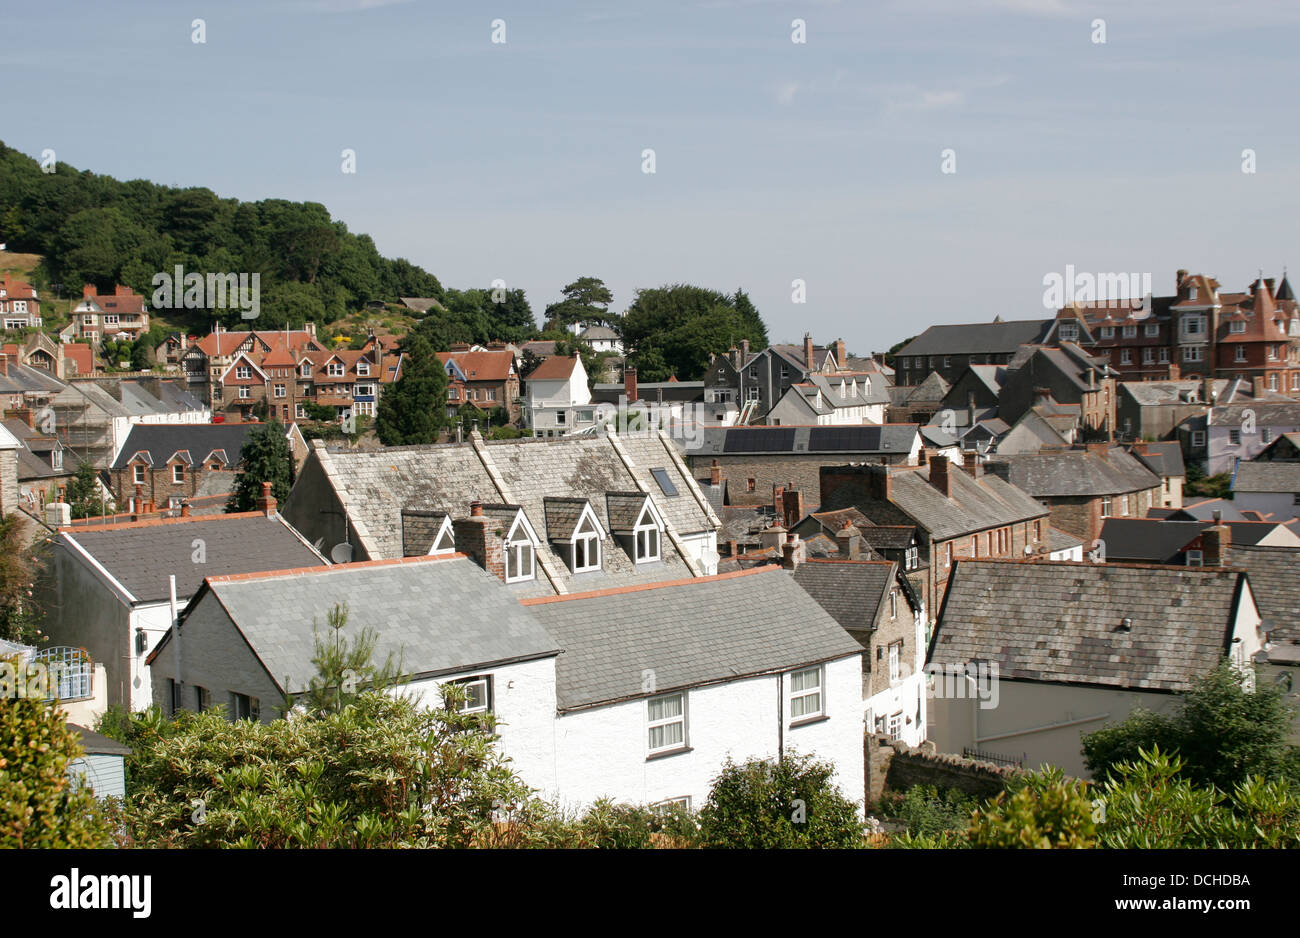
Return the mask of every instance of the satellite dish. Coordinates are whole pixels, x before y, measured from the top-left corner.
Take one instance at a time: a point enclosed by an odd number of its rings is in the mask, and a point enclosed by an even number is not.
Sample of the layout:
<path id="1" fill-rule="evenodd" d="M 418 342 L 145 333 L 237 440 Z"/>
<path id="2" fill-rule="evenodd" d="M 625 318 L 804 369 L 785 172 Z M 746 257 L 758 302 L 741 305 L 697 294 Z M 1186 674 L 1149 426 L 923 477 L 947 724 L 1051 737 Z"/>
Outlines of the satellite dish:
<path id="1" fill-rule="evenodd" d="M 351 563 L 353 556 L 353 546 L 349 543 L 339 543 L 333 548 L 330 556 L 334 563 L 339 564 Z"/>

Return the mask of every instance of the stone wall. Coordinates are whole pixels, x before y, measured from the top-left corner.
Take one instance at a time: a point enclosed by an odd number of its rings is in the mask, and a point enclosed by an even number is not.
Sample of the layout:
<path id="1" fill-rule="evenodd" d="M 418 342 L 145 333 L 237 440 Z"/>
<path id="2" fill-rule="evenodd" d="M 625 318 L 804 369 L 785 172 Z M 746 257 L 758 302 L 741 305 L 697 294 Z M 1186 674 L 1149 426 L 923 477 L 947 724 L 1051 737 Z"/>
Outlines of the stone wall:
<path id="1" fill-rule="evenodd" d="M 868 734 L 865 738 L 866 791 L 870 803 L 878 800 L 884 790 L 901 791 L 919 785 L 931 785 L 942 788 L 953 788 L 978 797 L 993 797 L 1004 789 L 1008 780 L 1022 773 L 1020 769 L 935 752 L 933 743 L 923 743 L 921 747 L 912 747 L 879 734 Z"/>

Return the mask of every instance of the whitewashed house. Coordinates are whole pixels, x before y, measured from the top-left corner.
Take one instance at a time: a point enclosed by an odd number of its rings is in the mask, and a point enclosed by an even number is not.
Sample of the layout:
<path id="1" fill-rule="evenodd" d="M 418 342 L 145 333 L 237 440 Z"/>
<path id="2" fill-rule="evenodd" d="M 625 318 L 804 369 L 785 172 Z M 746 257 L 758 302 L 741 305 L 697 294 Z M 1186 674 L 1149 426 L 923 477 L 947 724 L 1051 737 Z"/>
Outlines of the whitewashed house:
<path id="1" fill-rule="evenodd" d="M 574 431 L 588 429 L 596 425 L 596 408 L 592 401 L 586 372 L 579 356 L 575 355 L 571 357 L 553 356 L 540 363 L 526 378 L 526 426 L 536 436 L 562 436 Z"/>
<path id="2" fill-rule="evenodd" d="M 849 373 L 813 373 L 805 381 L 791 384 L 774 407 L 769 411 L 766 421 L 769 425 L 845 425 L 884 424 L 890 400 L 885 379 L 880 375 Z"/>
<path id="3" fill-rule="evenodd" d="M 146 656 L 172 625 L 170 577 L 176 577 L 176 599 L 180 605 L 196 592 L 205 576 L 299 566 L 314 566 L 327 562 L 274 512 L 273 503 L 268 511 L 188 517 L 156 521 L 61 528 L 53 542 L 49 567 L 38 584 L 40 606 L 46 613 L 44 629 L 52 645 L 84 649 L 103 675 L 96 672 L 106 703 L 140 711 L 155 700 Z M 71 711 L 69 719 L 88 718 L 95 715 Z"/>

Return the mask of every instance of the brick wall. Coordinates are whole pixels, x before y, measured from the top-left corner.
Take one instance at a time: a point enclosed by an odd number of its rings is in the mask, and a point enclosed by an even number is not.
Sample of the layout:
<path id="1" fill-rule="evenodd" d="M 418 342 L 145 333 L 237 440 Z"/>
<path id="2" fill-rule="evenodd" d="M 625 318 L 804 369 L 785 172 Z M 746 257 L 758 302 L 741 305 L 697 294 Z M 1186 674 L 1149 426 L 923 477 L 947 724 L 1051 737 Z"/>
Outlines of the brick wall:
<path id="1" fill-rule="evenodd" d="M 215 470 L 186 465 L 184 482 L 174 483 L 171 465 L 158 468 L 145 467 L 142 497 L 160 508 L 166 508 L 169 498 L 190 498 L 197 495 L 204 476 L 217 475 L 228 481 L 214 489 L 209 482 L 205 487 L 208 493 L 233 490 L 236 472 L 232 470 Z M 130 499 L 135 496 L 134 467 L 128 467 L 112 471 L 112 490 L 119 511 L 125 511 Z"/>

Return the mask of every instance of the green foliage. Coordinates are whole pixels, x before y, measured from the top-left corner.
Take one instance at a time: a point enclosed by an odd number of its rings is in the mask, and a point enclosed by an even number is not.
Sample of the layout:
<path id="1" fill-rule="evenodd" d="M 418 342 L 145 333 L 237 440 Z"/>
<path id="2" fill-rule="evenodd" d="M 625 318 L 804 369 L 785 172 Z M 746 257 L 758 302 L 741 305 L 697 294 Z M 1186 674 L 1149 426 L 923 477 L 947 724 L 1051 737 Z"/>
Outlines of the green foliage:
<path id="1" fill-rule="evenodd" d="M 272 496 L 281 506 L 287 500 L 291 486 L 293 467 L 292 453 L 286 435 L 286 428 L 276 420 L 255 426 L 251 429 L 241 451 L 240 471 L 236 475 L 234 486 L 227 508 L 228 512 L 250 511 L 257 509 L 257 500 L 262 496 L 262 482 L 272 482 Z"/>
<path id="2" fill-rule="evenodd" d="M 37 161 L 0 143 L 0 214 L 9 251 L 44 254 L 48 280 L 63 283 L 74 296 L 83 282 L 108 287 L 122 282 L 148 298 L 153 294 L 152 276 L 181 264 L 189 272 L 255 272 L 261 275 L 261 310 L 257 328 L 277 328 L 306 321 L 329 322 L 371 300 L 402 296 L 444 297 L 437 278 L 406 260 L 381 258 L 370 236 L 352 234 L 319 203 L 296 203 L 275 199 L 253 202 L 225 199 L 204 188 L 179 189 L 139 180 L 124 182 L 59 164 L 53 174 L 42 173 Z M 214 311 L 187 311 L 189 328 L 207 328 Z M 241 326 L 239 310 L 215 311 L 227 326 Z"/>
<path id="3" fill-rule="evenodd" d="M 592 277 L 581 277 L 562 288 L 564 300 L 547 306 L 545 313 L 545 326 L 547 330 L 565 330 L 568 326 L 579 323 L 614 323 L 608 309 L 614 297 L 601 279 Z"/>
<path id="4" fill-rule="evenodd" d="M 430 342 L 418 326 L 403 342 L 405 356 L 399 380 L 387 388 L 380 399 L 375 420 L 375 429 L 380 441 L 386 446 L 433 443 L 437 441 L 440 432 L 448 423 L 446 415 L 447 375 Z"/>
<path id="5" fill-rule="evenodd" d="M 1059 769 L 1049 769 L 1027 777 L 1022 787 L 1013 793 L 1010 788 L 1000 794 L 984 808 L 976 811 L 967 834 L 970 846 L 977 848 L 1077 849 L 1095 847 L 1097 831 L 1086 782 L 1065 778 Z"/>
<path id="6" fill-rule="evenodd" d="M 1251 776 L 1300 781 L 1293 768 L 1300 753 L 1286 741 L 1291 729 L 1292 712 L 1279 688 L 1267 683 L 1249 690 L 1242 675 L 1226 659 L 1212 672 L 1199 679 L 1184 697 L 1179 712 L 1169 717 L 1138 709 L 1127 720 L 1083 736 L 1084 762 L 1095 776 L 1102 779 L 1120 763 L 1136 763 L 1140 751 L 1157 749 L 1180 754 L 1183 776 L 1196 785 L 1211 785 L 1228 792 Z"/>
<path id="7" fill-rule="evenodd" d="M 1231 484 L 1231 472 L 1226 472 L 1208 477 L 1199 463 L 1189 461 L 1186 466 L 1185 494 L 1210 498 L 1231 499 L 1233 495 Z"/>
<path id="8" fill-rule="evenodd" d="M 739 290 L 731 296 L 696 286 L 679 284 L 640 290 L 619 324 L 625 341 L 631 350 L 628 359 L 642 381 L 663 381 L 674 375 L 680 380 L 697 380 L 705 374 L 711 354 L 722 354 L 746 338 L 759 349 L 767 345 L 767 333 L 761 318 L 744 292 Z"/>
<path id="9" fill-rule="evenodd" d="M 841 794 L 831 781 L 834 767 L 808 756 L 791 754 L 778 763 L 752 760 L 738 766 L 729 759 L 713 783 L 707 803 L 699 813 L 700 835 L 703 846 L 730 848 L 850 848 L 863 846 L 864 826 L 859 816 L 859 808 Z"/>
<path id="10" fill-rule="evenodd" d="M 0 515 L 0 639 L 31 645 L 45 640 L 38 626 L 44 617 L 33 596 L 36 582 L 47 566 L 49 545 L 46 539 L 29 540 L 23 516 L 17 513 Z"/>
<path id="11" fill-rule="evenodd" d="M 536 325 L 524 290 L 502 290 L 498 295 L 502 302 L 493 300 L 495 290 L 464 290 L 447 289 L 441 309 L 432 307 L 412 330 L 428 340 L 434 351 L 447 351 L 454 343 L 485 344 L 492 341 L 521 342 L 536 334 Z"/>
<path id="12" fill-rule="evenodd" d="M 889 366 L 893 368 L 897 352 L 916 338 L 916 335 L 908 338 L 901 340 L 890 347 L 885 356 L 884 355 L 885 363 Z"/>
<path id="13" fill-rule="evenodd" d="M 323 405 L 312 401 L 306 401 L 302 403 L 303 409 L 309 419 L 320 422 L 338 421 L 338 413 L 335 407 L 327 405 Z"/>
<path id="14" fill-rule="evenodd" d="M 76 785 L 67 775 L 68 764 L 85 754 L 75 734 L 67 728 L 63 713 L 53 704 L 30 698 L 5 700 L 0 706 L 0 849 L 29 848 L 99 848 L 111 845 L 112 829 L 89 787 Z"/>
<path id="15" fill-rule="evenodd" d="M 373 662 L 378 633 L 367 625 L 352 639 L 343 638 L 342 630 L 346 627 L 349 613 L 348 606 L 344 603 L 335 605 L 327 615 L 327 631 L 323 636 L 313 623 L 315 675 L 311 678 L 307 691 L 296 699 L 289 701 L 286 710 L 296 704 L 304 707 L 309 714 L 316 716 L 340 712 L 346 707 L 356 703 L 361 692 L 384 690 L 401 681 L 400 667 L 391 654 L 382 665 Z"/>
<path id="16" fill-rule="evenodd" d="M 904 822 L 907 834 L 916 837 L 933 837 L 951 831 L 962 831 L 968 826 L 973 812 L 980 806 L 981 800 L 958 790 L 917 785 L 900 794 L 885 795 L 879 806 L 881 816 Z"/>
<path id="17" fill-rule="evenodd" d="M 102 515 L 104 506 L 102 502 L 97 470 L 93 464 L 88 462 L 80 462 L 74 476 L 69 480 L 66 490 L 66 496 L 71 507 L 71 516 L 76 519 Z"/>

